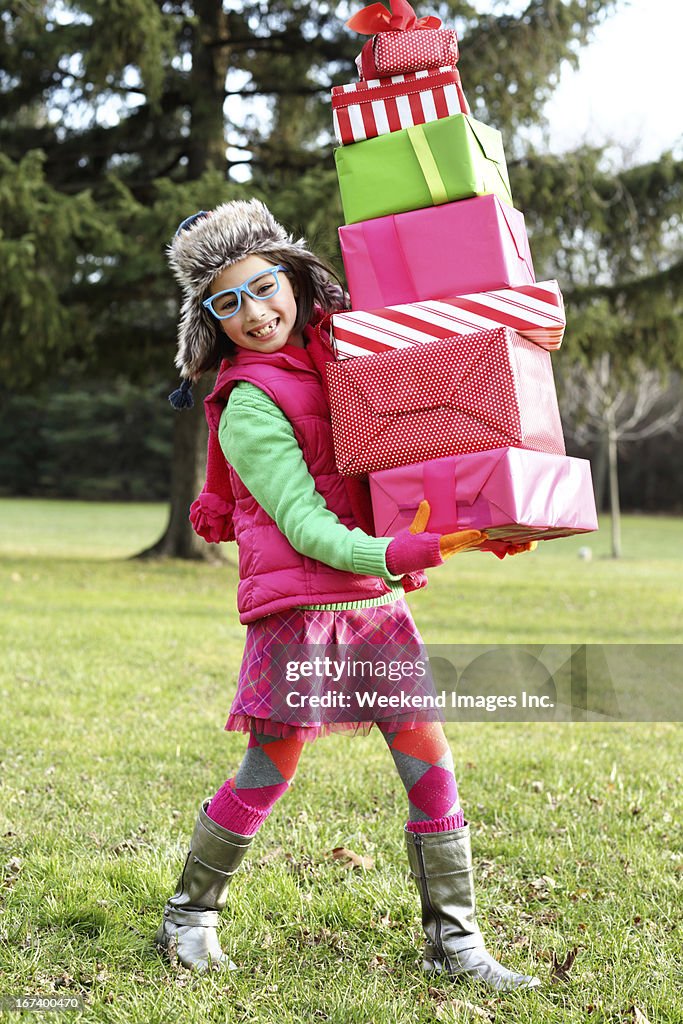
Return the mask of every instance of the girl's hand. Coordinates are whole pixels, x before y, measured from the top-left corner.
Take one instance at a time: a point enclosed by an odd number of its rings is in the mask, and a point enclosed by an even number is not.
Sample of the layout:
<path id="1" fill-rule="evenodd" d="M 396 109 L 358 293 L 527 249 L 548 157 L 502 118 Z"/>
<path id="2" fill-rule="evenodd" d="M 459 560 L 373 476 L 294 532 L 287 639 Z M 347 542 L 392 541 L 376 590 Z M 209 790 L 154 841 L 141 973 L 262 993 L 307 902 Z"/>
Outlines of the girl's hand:
<path id="1" fill-rule="evenodd" d="M 441 564 L 448 558 L 459 552 L 475 549 L 487 540 L 487 534 L 477 530 L 466 530 L 444 535 L 426 532 L 430 511 L 429 503 L 424 499 L 420 504 L 410 527 L 399 532 L 391 541 L 386 552 L 386 562 L 388 571 L 396 577 Z"/>

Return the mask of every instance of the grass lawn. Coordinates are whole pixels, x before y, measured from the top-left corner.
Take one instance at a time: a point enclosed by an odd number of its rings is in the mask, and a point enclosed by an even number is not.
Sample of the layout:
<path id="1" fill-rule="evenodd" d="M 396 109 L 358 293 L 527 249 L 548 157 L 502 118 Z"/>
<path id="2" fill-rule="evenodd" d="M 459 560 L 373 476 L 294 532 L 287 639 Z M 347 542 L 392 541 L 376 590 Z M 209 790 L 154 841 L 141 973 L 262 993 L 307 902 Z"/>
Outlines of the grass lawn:
<path id="1" fill-rule="evenodd" d="M 246 870 L 236 879 L 220 936 L 241 970 L 199 978 L 160 959 L 152 943 L 163 903 L 175 882 L 199 802 L 237 768 L 245 738 L 222 731 L 244 642 L 235 607 L 235 566 L 139 562 L 128 557 L 154 540 L 165 523 L 164 507 L 0 500 L 0 567 L 3 649 L 0 688 L 3 708 L 0 756 L 2 875 L 0 882 L 0 995 L 81 995 L 87 1008 L 60 1019 L 117 1022 L 333 1022 L 339 1024 L 488 1020 L 499 1022 L 631 1022 L 639 1009 L 652 1024 L 679 1024 L 683 1017 L 681 986 L 681 730 L 677 724 L 448 723 L 461 793 L 472 828 L 481 921 L 490 949 L 515 968 L 540 974 L 544 989 L 490 997 L 474 986 L 422 978 L 417 895 L 409 885 L 402 836 L 406 800 L 380 735 L 354 740 L 333 736 L 306 750 L 295 783 L 255 842 Z M 474 553 L 431 572 L 429 588 L 409 600 L 428 643 L 678 643 L 683 633 L 683 519 L 627 517 L 623 529 L 625 558 L 610 560 L 608 525 L 595 535 L 541 545 L 536 553 L 502 561 Z M 351 872 L 330 857 L 338 845 L 373 857 L 373 868 Z M 554 964 L 570 963 L 564 980 L 551 980 Z M 586 545 L 593 550 L 590 562 L 576 556 Z"/>

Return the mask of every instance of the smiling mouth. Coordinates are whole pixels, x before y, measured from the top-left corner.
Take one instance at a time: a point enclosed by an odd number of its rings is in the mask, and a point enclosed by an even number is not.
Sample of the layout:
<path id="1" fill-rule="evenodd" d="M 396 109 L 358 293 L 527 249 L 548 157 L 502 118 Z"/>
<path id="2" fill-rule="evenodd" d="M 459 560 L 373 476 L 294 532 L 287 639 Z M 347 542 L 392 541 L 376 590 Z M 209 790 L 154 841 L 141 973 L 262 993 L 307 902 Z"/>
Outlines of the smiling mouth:
<path id="1" fill-rule="evenodd" d="M 268 337 L 276 331 L 280 321 L 279 317 L 273 319 L 263 326 L 257 329 L 252 330 L 248 332 L 250 336 L 258 339 L 262 339 Z"/>

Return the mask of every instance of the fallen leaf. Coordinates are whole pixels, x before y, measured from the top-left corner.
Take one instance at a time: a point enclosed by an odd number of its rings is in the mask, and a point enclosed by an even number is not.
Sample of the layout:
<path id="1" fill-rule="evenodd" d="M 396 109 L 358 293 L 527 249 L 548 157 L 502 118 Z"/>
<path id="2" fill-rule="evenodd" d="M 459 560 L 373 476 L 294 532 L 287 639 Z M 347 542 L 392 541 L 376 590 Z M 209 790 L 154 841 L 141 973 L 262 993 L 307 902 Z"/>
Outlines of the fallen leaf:
<path id="1" fill-rule="evenodd" d="M 276 846 L 263 854 L 258 861 L 258 866 L 263 866 L 273 860 L 281 856 L 283 852 L 283 848 L 280 846 Z"/>
<path id="2" fill-rule="evenodd" d="M 288 871 L 301 876 L 310 876 L 316 874 L 316 867 L 311 858 L 307 857 L 303 857 L 298 861 L 291 853 L 287 852 L 284 856 L 285 863 Z M 310 893 L 305 893 L 303 898 L 310 896 Z"/>
<path id="3" fill-rule="evenodd" d="M 542 912 L 534 915 L 528 915 L 527 919 L 538 925 L 552 925 L 558 920 L 558 912 L 551 909 L 547 909 Z"/>
<path id="4" fill-rule="evenodd" d="M 75 982 L 75 978 L 64 971 L 61 975 L 53 979 L 54 988 L 70 988 L 74 986 Z"/>
<path id="5" fill-rule="evenodd" d="M 368 968 L 388 974 L 394 973 L 395 969 L 391 964 L 387 962 L 386 958 L 380 955 L 376 955 L 369 963 Z"/>
<path id="6" fill-rule="evenodd" d="M 547 893 L 549 889 L 554 889 L 556 886 L 556 882 L 550 876 L 545 875 L 529 882 L 530 885 L 538 894 Z"/>
<path id="7" fill-rule="evenodd" d="M 436 1017 L 441 1020 L 445 1020 L 452 1019 L 453 1014 L 467 1014 L 470 1018 L 483 1019 L 489 1021 L 493 1019 L 492 1015 L 486 1010 L 481 1007 L 467 1001 L 459 999 L 452 999 L 443 1003 L 436 1008 L 435 1013 Z"/>
<path id="8" fill-rule="evenodd" d="M 552 966 L 550 974 L 552 981 L 569 982 L 569 973 L 580 947 L 573 947 L 562 962 L 558 959 L 557 955 L 553 952 L 552 959 Z"/>
<path id="9" fill-rule="evenodd" d="M 631 1009 L 636 1024 L 650 1024 L 650 1021 L 640 1009 L 634 1005 Z"/>
<path id="10" fill-rule="evenodd" d="M 20 858 L 16 857 L 12 857 L 5 865 L 4 869 L 6 875 L 10 875 L 19 873 L 21 869 L 22 865 Z"/>
<path id="11" fill-rule="evenodd" d="M 495 869 L 494 862 L 486 860 L 477 861 L 477 869 L 478 877 L 483 880 L 490 876 Z"/>
<path id="12" fill-rule="evenodd" d="M 353 869 L 371 870 L 374 866 L 374 861 L 373 857 L 360 855 L 344 847 L 338 847 L 333 849 L 331 855 L 334 860 L 338 860 L 346 868 Z"/>
<path id="13" fill-rule="evenodd" d="M 146 844 L 140 840 L 132 838 L 134 839 L 126 839 L 112 847 L 111 851 L 116 857 L 127 851 L 135 852 Z"/>

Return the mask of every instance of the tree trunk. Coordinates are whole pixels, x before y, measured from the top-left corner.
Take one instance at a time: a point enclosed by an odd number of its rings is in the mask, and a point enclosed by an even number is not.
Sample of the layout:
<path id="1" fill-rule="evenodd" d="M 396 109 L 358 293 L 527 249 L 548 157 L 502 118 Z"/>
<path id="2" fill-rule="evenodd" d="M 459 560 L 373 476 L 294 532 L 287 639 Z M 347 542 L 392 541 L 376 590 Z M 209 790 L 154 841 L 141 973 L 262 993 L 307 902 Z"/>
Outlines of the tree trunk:
<path id="1" fill-rule="evenodd" d="M 175 417 L 173 431 L 173 456 L 171 468 L 169 518 L 164 534 L 156 543 L 136 556 L 141 558 L 168 557 L 202 560 L 222 560 L 219 546 L 208 544 L 194 532 L 188 518 L 190 506 L 203 487 L 205 473 L 208 430 L 203 407 L 203 398 L 208 394 L 212 383 L 210 378 L 205 378 L 193 386 L 194 408 L 170 412 Z"/>
<path id="2" fill-rule="evenodd" d="M 596 439 L 593 457 L 592 469 L 593 483 L 595 494 L 596 508 L 600 511 L 604 511 L 607 507 L 607 497 L 608 443 L 606 432 Z"/>
<path id="3" fill-rule="evenodd" d="M 188 150 L 188 180 L 195 180 L 211 167 L 227 171 L 225 121 L 223 109 L 225 99 L 226 81 L 230 58 L 230 48 L 226 41 L 229 34 L 229 19 L 223 8 L 222 0 L 196 0 L 194 6 L 196 22 L 192 52 L 192 102 L 191 127 Z"/>
<path id="4" fill-rule="evenodd" d="M 609 488 L 611 519 L 611 530 L 612 558 L 620 558 L 622 553 L 619 489 L 618 478 L 618 466 L 617 433 L 613 410 L 609 409 L 606 416 L 609 472 Z"/>
<path id="5" fill-rule="evenodd" d="M 223 109 L 230 50 L 226 42 L 228 35 L 228 16 L 223 11 L 222 0 L 199 0 L 195 4 L 195 24 L 192 54 L 192 103 L 191 126 L 188 148 L 188 180 L 197 180 L 208 168 L 226 169 L 225 127 Z M 206 462 L 207 430 L 203 408 L 203 399 L 210 391 L 211 376 L 193 385 L 195 408 L 177 412 L 174 427 L 169 520 L 164 534 L 156 544 L 142 553 L 140 557 L 172 557 L 188 559 L 223 560 L 219 546 L 208 544 L 194 533 L 188 519 L 189 506 L 203 487 Z"/>

